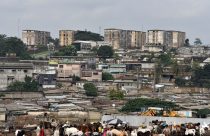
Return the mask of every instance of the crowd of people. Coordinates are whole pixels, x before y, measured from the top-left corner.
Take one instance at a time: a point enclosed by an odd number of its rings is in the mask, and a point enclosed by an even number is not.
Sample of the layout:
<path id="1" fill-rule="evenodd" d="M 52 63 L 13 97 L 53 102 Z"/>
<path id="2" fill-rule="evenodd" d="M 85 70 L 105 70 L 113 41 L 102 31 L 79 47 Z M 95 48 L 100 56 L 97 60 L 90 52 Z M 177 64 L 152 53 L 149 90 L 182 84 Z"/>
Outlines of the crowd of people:
<path id="1" fill-rule="evenodd" d="M 156 120 L 146 125 L 142 124 L 138 127 L 133 127 L 129 126 L 126 122 L 122 122 L 114 124 L 110 124 L 105 121 L 101 123 L 100 122 L 94 123 L 89 123 L 78 125 L 70 125 L 70 123 L 59 124 L 54 121 L 50 122 L 43 122 L 33 130 L 36 136 L 210 136 L 210 132 L 209 127 L 208 125 L 202 125 L 199 123 L 188 123 L 176 125 L 175 124 L 171 125 L 170 125 L 163 121 L 160 121 Z M 33 134 L 28 134 L 23 130 L 16 130 L 15 135 L 16 136 L 33 136 Z"/>

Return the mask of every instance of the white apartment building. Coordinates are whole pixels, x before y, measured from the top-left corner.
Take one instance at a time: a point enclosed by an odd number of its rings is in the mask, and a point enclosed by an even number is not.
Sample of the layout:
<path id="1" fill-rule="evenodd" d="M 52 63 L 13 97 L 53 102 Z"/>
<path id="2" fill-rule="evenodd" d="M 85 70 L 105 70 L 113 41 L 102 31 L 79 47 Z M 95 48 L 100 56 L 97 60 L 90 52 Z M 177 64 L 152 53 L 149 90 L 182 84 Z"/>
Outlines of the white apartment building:
<path id="1" fill-rule="evenodd" d="M 178 31 L 166 30 L 148 30 L 147 37 L 147 44 L 150 45 L 161 45 L 168 46 L 170 48 L 177 48 L 183 46 L 185 41 L 185 34 L 186 36 L 185 32 Z"/>
<path id="2" fill-rule="evenodd" d="M 141 48 L 146 42 L 146 33 L 141 31 L 130 30 L 126 30 L 110 28 L 111 29 L 105 29 L 104 32 L 104 41 L 110 43 L 114 50 L 115 49 L 124 49 L 137 48 Z"/>

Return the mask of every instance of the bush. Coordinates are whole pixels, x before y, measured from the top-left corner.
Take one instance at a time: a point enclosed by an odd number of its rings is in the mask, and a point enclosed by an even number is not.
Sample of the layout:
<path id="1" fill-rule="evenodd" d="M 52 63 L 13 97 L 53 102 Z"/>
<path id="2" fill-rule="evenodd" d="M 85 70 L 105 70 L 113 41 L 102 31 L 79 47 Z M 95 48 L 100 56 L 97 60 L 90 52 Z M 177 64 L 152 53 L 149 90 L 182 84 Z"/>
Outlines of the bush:
<path id="1" fill-rule="evenodd" d="M 100 46 L 97 52 L 97 54 L 98 56 L 104 58 L 102 59 L 111 58 L 113 56 L 114 52 L 111 46 Z"/>
<path id="2" fill-rule="evenodd" d="M 112 74 L 105 72 L 103 72 L 102 75 L 102 80 L 105 81 L 110 80 L 114 80 L 114 76 L 113 78 Z"/>
<path id="3" fill-rule="evenodd" d="M 152 99 L 136 98 L 138 99 L 130 100 L 121 108 L 122 113 L 123 112 L 137 112 L 141 111 L 142 108 L 155 107 L 157 107 L 169 109 L 173 109 L 178 106 L 174 103 L 165 101 L 162 101 L 158 99 Z"/>
<path id="4" fill-rule="evenodd" d="M 10 84 L 7 88 L 8 90 L 13 91 L 38 91 L 39 86 L 38 82 L 34 80 L 30 77 L 26 76 L 25 78 L 25 82 L 16 81 Z"/>
<path id="5" fill-rule="evenodd" d="M 209 113 L 210 115 L 210 109 L 204 108 L 206 109 L 199 109 L 197 112 L 197 117 L 204 118 L 206 118 Z"/>
<path id="6" fill-rule="evenodd" d="M 84 87 L 86 95 L 89 96 L 97 96 L 97 91 L 98 91 L 94 84 L 92 83 L 85 83 L 83 87 Z"/>
<path id="7" fill-rule="evenodd" d="M 110 90 L 109 92 L 109 96 L 111 100 L 120 100 L 124 99 L 124 95 L 122 91 L 116 90 L 112 89 L 114 90 Z"/>
<path id="8" fill-rule="evenodd" d="M 185 86 L 187 81 L 184 79 L 179 77 L 175 79 L 175 83 L 177 86 L 184 87 Z"/>

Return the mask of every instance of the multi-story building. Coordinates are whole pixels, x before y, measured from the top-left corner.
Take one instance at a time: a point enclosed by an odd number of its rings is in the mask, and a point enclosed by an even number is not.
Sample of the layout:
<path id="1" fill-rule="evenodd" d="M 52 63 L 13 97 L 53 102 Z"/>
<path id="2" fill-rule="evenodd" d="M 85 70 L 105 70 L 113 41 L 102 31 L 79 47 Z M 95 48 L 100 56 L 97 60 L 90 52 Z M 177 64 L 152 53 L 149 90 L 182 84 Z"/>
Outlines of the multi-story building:
<path id="1" fill-rule="evenodd" d="M 142 47 L 146 42 L 146 32 L 138 31 L 131 31 L 131 48 L 137 48 L 141 49 Z"/>
<path id="2" fill-rule="evenodd" d="M 12 82 L 17 81 L 24 81 L 25 77 L 28 76 L 32 77 L 33 69 L 33 64 L 31 63 L 19 63 L 15 62 L 17 63 L 11 62 L 13 63 L 8 63 L 2 62 L 4 63 L 0 63 L 0 75 L 1 73 L 0 80 L 0 90 L 6 90 L 8 85 L 10 85 Z"/>
<path id="3" fill-rule="evenodd" d="M 170 48 L 177 48 L 183 46 L 185 41 L 185 32 L 177 31 L 160 30 L 148 30 L 147 37 L 147 44 L 150 45 L 161 45 L 168 46 Z"/>
<path id="4" fill-rule="evenodd" d="M 60 46 L 65 46 L 70 45 L 74 42 L 75 38 L 74 40 L 75 31 L 71 30 L 60 30 L 59 33 L 59 38 Z"/>
<path id="5" fill-rule="evenodd" d="M 59 78 L 68 79 L 66 78 L 71 78 L 72 76 L 76 76 L 80 77 L 81 75 L 81 70 L 82 64 L 80 63 L 59 63 L 57 67 L 57 77 Z"/>
<path id="6" fill-rule="evenodd" d="M 104 40 L 112 45 L 113 49 L 118 49 L 122 48 L 123 49 L 136 48 L 140 48 L 145 44 L 146 38 L 146 34 L 145 32 L 130 30 L 114 29 L 105 29 L 104 32 Z"/>
<path id="7" fill-rule="evenodd" d="M 102 81 L 102 71 L 100 70 L 82 70 L 81 73 L 81 78 L 82 80 L 93 81 Z"/>
<path id="8" fill-rule="evenodd" d="M 122 43 L 122 37 L 121 39 L 122 35 L 121 37 L 122 31 L 121 29 L 105 29 L 104 32 L 104 39 L 106 42 L 110 42 L 114 50 L 115 49 L 119 49 Z"/>
<path id="9" fill-rule="evenodd" d="M 171 47 L 175 48 L 182 47 L 183 46 L 185 42 L 185 37 L 186 39 L 185 34 L 186 36 L 185 32 L 177 31 L 167 31 L 168 35 L 167 33 L 168 38 L 169 44 L 168 43 L 169 47 Z"/>
<path id="10" fill-rule="evenodd" d="M 28 46 L 33 46 L 42 45 L 46 46 L 48 44 L 50 36 L 50 32 L 43 31 L 33 30 L 23 30 L 22 33 L 22 41 Z"/>
<path id="11" fill-rule="evenodd" d="M 152 44 L 161 45 L 165 45 L 166 43 L 166 32 L 163 30 L 148 30 L 147 37 L 147 44 Z"/>

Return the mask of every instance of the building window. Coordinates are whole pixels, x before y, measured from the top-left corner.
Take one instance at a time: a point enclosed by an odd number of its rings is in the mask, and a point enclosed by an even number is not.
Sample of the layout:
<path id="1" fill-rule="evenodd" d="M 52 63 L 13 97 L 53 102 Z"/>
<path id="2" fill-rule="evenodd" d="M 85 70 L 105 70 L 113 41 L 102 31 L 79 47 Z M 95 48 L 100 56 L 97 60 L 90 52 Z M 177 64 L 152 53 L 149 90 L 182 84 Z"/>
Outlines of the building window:
<path id="1" fill-rule="evenodd" d="M 63 68 L 63 65 L 59 65 L 59 68 Z"/>
<path id="2" fill-rule="evenodd" d="M 93 72 L 93 75 L 98 75 L 98 72 Z"/>
<path id="3" fill-rule="evenodd" d="M 12 70 L 13 73 L 17 72 L 15 71 L 17 70 Z"/>
<path id="4" fill-rule="evenodd" d="M 14 76 L 8 76 L 7 79 L 9 82 L 14 80 L 15 79 Z"/>
<path id="5" fill-rule="evenodd" d="M 28 71 L 29 70 L 24 70 L 24 73 L 27 73 Z"/>
<path id="6" fill-rule="evenodd" d="M 82 73 L 82 77 L 91 77 L 92 75 L 92 73 L 88 71 L 83 71 Z"/>

